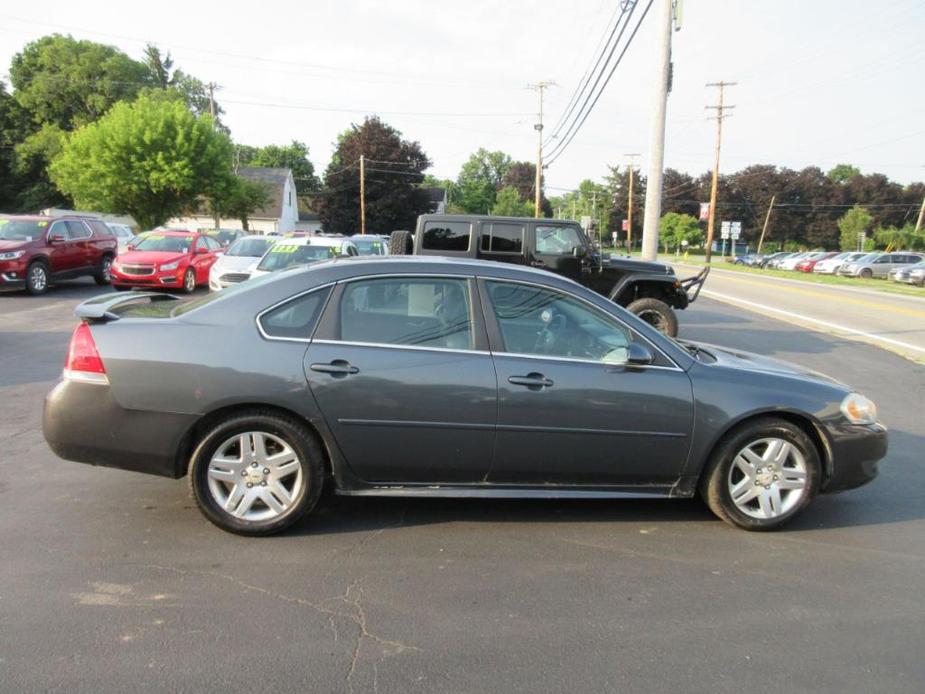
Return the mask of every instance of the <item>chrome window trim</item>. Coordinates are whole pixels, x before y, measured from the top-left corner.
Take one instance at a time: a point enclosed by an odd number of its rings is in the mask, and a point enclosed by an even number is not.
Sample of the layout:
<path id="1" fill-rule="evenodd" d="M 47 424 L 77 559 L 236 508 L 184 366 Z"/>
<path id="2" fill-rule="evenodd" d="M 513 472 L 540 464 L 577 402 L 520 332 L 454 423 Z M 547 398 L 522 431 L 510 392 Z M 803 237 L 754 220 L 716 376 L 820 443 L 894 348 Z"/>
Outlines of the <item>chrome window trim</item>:
<path id="1" fill-rule="evenodd" d="M 610 314 L 586 299 L 575 294 L 568 293 L 568 295 L 587 305 L 596 312 L 616 321 L 631 334 L 637 334 L 640 339 L 644 340 L 647 345 L 660 354 L 669 362 L 675 366 L 671 367 L 654 366 L 648 365 L 636 366 L 632 368 L 653 368 L 667 370 L 685 371 L 669 355 L 643 335 L 636 333 L 619 318 Z M 522 280 L 492 278 L 482 276 L 478 278 L 487 282 L 491 281 L 513 283 L 536 287 L 550 291 L 563 292 L 558 288 L 551 288 Z M 602 361 L 588 360 L 577 360 L 569 358 L 539 355 L 516 354 L 518 356 L 530 358 L 534 357 L 544 359 L 558 359 L 568 361 L 578 361 L 609 366 L 622 366 L 618 364 L 609 365 Z M 512 356 L 516 353 L 506 352 L 497 352 L 501 354 L 508 354 Z"/>
<path id="2" fill-rule="evenodd" d="M 389 343 L 378 343 L 354 341 L 331 340 L 325 339 L 317 339 L 312 341 L 314 344 L 341 345 L 355 347 L 383 348 L 388 349 L 401 349 L 408 350 L 466 354 L 491 355 L 490 351 L 470 349 L 465 349 L 434 347 L 413 345 L 408 345 Z"/>
<path id="3" fill-rule="evenodd" d="M 633 365 L 626 363 L 610 363 L 598 360 L 585 359 L 547 355 L 534 355 L 510 352 L 496 352 L 495 355 L 538 360 L 588 364 L 609 368 L 644 369 L 650 369 L 672 371 L 684 371 L 676 366 L 640 365 Z"/>
<path id="4" fill-rule="evenodd" d="M 264 309 L 258 313 L 255 319 L 256 326 L 260 334 L 265 340 L 274 341 L 312 343 L 311 337 L 305 338 L 300 338 L 273 336 L 269 335 L 264 329 L 261 322 L 263 316 L 277 308 L 311 293 L 335 286 L 338 283 L 335 281 L 316 286 L 288 297 Z M 330 292 L 327 298 L 319 313 L 319 317 L 323 314 L 330 299 L 331 294 Z"/>

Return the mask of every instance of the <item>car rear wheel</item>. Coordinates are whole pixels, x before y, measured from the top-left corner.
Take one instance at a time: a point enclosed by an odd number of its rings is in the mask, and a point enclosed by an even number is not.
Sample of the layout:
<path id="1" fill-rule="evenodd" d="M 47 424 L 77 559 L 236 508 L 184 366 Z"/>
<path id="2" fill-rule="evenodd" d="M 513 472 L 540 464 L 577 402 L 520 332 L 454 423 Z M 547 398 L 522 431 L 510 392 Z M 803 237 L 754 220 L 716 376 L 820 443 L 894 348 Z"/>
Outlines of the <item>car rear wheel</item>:
<path id="1" fill-rule="evenodd" d="M 109 255 L 104 255 L 101 261 L 99 270 L 95 273 L 94 278 L 96 284 L 102 286 L 110 284 L 111 280 L 111 269 L 113 258 Z"/>
<path id="2" fill-rule="evenodd" d="M 34 295 L 41 295 L 47 292 L 48 286 L 48 268 L 43 262 L 37 261 L 30 265 L 26 272 L 26 289 L 29 294 Z"/>
<path id="3" fill-rule="evenodd" d="M 721 442 L 704 472 L 701 482 L 701 492 L 711 510 L 720 518 L 731 525 L 748 530 L 769 530 L 788 522 L 808 505 L 817 492 L 821 481 L 821 464 L 815 445 L 800 428 L 786 420 L 767 418 L 749 422 L 735 430 Z"/>
<path id="4" fill-rule="evenodd" d="M 273 413 L 249 412 L 232 417 L 215 426 L 202 437 L 193 455 L 190 470 L 190 484 L 199 507 L 208 520 L 224 530 L 243 535 L 268 535 L 282 531 L 297 522 L 315 506 L 320 495 L 323 482 L 322 451 L 314 438 L 304 425 Z"/>
<path id="5" fill-rule="evenodd" d="M 196 288 L 196 278 L 194 268 L 189 268 L 184 275 L 183 286 L 184 292 L 190 294 L 194 292 Z"/>
<path id="6" fill-rule="evenodd" d="M 675 337 L 678 333 L 678 322 L 675 313 L 671 307 L 663 301 L 652 298 L 644 298 L 632 302 L 626 307 L 629 311 L 668 336 Z"/>

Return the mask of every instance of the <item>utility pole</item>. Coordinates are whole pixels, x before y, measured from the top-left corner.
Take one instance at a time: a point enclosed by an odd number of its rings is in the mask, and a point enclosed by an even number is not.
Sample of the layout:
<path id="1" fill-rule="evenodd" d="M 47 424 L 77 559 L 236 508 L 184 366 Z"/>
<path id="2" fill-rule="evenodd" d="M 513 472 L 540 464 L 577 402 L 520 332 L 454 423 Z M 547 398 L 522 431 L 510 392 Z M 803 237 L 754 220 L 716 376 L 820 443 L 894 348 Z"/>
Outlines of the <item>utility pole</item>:
<path id="1" fill-rule="evenodd" d="M 718 104 L 714 106 L 706 106 L 705 109 L 712 109 L 716 111 L 716 116 L 711 117 L 717 120 L 717 131 L 715 147 L 715 160 L 712 175 L 711 192 L 705 255 L 705 262 L 710 264 L 715 221 L 715 211 L 717 195 L 718 175 L 719 170 L 722 132 L 722 125 L 724 118 L 730 116 L 724 111 L 736 108 L 733 106 L 727 106 L 724 102 L 724 89 L 728 86 L 733 86 L 738 83 L 721 81 L 713 83 L 707 83 L 706 87 L 715 87 L 719 88 L 718 97 Z"/>
<path id="2" fill-rule="evenodd" d="M 756 254 L 760 256 L 763 243 L 768 226 L 772 210 L 775 202 L 776 196 L 772 195 L 762 230 L 756 253 Z"/>
<path id="3" fill-rule="evenodd" d="M 365 195 L 365 157 L 361 153 L 360 160 L 360 207 L 361 229 L 361 235 L 366 235 Z"/>
<path id="4" fill-rule="evenodd" d="M 662 179 L 663 175 L 665 130 L 668 92 L 671 69 L 671 35 L 673 24 L 677 29 L 680 24 L 676 21 L 674 0 L 658 0 L 660 11 L 657 27 L 657 49 L 655 83 L 655 102 L 652 123 L 652 135 L 650 153 L 650 167 L 646 191 L 643 236 L 642 243 L 642 259 L 647 260 L 655 260 L 658 252 L 658 229 L 661 213 Z"/>
<path id="5" fill-rule="evenodd" d="M 629 178 L 628 185 L 628 202 L 627 223 L 626 238 L 627 254 L 631 253 L 632 249 L 632 236 L 633 202 L 634 173 L 635 167 L 635 158 L 641 155 L 637 153 L 628 153 L 623 155 L 629 157 L 630 161 L 628 173 Z"/>
<path id="6" fill-rule="evenodd" d="M 539 104 L 538 123 L 533 126 L 538 134 L 538 151 L 536 167 L 535 186 L 535 218 L 541 218 L 541 188 L 543 164 L 543 118 L 544 90 L 552 86 L 557 86 L 555 82 L 547 80 L 529 84 L 528 88 L 538 91 L 539 95 Z"/>
<path id="7" fill-rule="evenodd" d="M 221 88 L 216 84 L 211 82 L 207 84 L 207 86 L 209 93 L 209 108 L 212 121 L 212 127 L 213 131 L 216 130 L 217 125 L 216 116 L 216 110 L 214 96 L 214 90 Z"/>
<path id="8" fill-rule="evenodd" d="M 921 230 L 923 225 L 923 217 L 925 217 L 925 197 L 923 200 L 919 213 L 916 224 L 915 231 L 917 232 Z"/>

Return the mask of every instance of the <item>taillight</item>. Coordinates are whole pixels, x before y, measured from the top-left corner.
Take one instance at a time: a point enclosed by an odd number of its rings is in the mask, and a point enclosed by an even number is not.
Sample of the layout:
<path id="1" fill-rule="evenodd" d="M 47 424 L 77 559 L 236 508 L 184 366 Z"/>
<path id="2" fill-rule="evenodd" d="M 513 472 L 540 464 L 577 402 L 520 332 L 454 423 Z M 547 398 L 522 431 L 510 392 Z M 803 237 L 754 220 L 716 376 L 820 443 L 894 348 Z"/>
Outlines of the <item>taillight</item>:
<path id="1" fill-rule="evenodd" d="M 105 368 L 99 354 L 88 323 L 82 322 L 75 330 L 72 336 L 63 373 L 65 379 L 73 380 L 91 383 L 108 384 Z"/>

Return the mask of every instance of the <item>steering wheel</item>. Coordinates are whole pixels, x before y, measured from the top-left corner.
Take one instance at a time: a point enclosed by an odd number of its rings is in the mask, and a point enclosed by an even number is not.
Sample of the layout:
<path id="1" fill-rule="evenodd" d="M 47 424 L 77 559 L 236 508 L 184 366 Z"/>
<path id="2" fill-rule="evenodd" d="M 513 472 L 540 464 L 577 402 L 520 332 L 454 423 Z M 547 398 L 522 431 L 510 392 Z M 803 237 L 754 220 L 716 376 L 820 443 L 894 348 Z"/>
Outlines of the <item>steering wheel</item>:
<path id="1" fill-rule="evenodd" d="M 549 309 L 544 309 L 541 314 L 541 318 L 545 324 L 543 328 L 537 333 L 537 337 L 534 347 L 534 352 L 541 353 L 549 353 L 553 351 L 553 348 L 559 340 L 561 333 L 566 326 L 566 318 L 563 314 L 555 313 Z"/>

